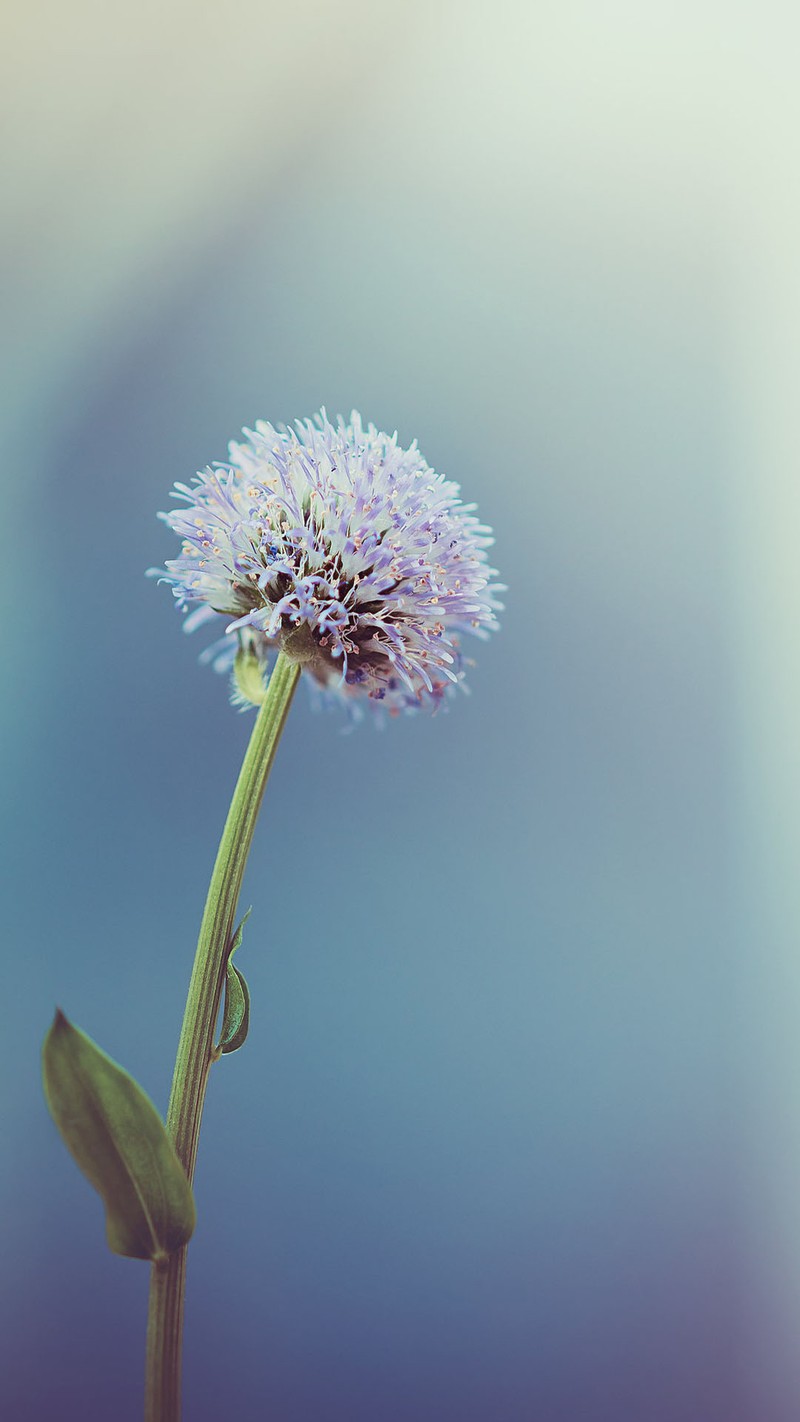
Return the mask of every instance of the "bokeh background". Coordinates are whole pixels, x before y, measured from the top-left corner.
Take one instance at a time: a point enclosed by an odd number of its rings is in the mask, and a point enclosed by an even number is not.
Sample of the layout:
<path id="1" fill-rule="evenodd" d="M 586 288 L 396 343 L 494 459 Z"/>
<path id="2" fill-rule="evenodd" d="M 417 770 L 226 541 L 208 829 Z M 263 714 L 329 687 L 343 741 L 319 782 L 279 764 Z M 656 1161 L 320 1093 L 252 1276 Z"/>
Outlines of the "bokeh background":
<path id="1" fill-rule="evenodd" d="M 274 773 L 242 901 L 255 904 L 241 956 L 255 1002 L 247 1049 L 214 1069 L 197 1178 L 200 1221 L 190 1257 L 185 1393 L 190 1422 L 226 1416 L 312 1422 L 792 1422 L 800 1415 L 800 1174 L 798 362 L 800 319 L 796 6 L 787 4 L 398 0 L 7 2 L 3 17 L 2 446 L 4 1020 L 2 1222 L 2 1410 L 18 1420 L 139 1417 L 147 1269 L 106 1252 L 99 1202 L 68 1160 L 40 1098 L 38 1048 L 56 1002 L 135 1073 L 163 1109 L 207 875 L 248 728 L 144 568 L 171 555 L 172 538 L 155 519 L 172 483 L 219 457 L 243 424 L 357 407 L 459 481 L 497 531 L 496 561 L 510 587 L 503 633 L 478 652 L 471 691 L 448 716 L 344 734 L 299 694 Z"/>

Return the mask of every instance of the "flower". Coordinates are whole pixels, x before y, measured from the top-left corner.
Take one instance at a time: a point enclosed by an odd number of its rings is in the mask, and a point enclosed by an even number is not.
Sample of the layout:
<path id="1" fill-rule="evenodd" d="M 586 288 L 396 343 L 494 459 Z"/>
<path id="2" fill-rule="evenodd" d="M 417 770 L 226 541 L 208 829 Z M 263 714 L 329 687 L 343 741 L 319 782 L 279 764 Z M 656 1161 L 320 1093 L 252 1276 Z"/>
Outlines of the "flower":
<path id="1" fill-rule="evenodd" d="M 243 443 L 229 444 L 230 462 L 206 469 L 190 485 L 176 484 L 173 492 L 186 506 L 159 515 L 182 540 L 180 555 L 153 572 L 171 584 L 180 609 L 200 605 L 186 618 L 186 631 L 222 616 L 229 619 L 224 638 L 204 655 L 220 670 L 230 670 L 240 649 L 264 669 L 276 648 L 298 662 L 327 697 L 345 701 L 355 708 L 367 700 L 393 711 L 435 708 L 464 675 L 460 638 L 463 631 L 485 637 L 496 625 L 498 583 L 486 557 L 492 533 L 459 498 L 459 486 L 432 471 L 414 443 L 407 449 L 354 414 L 331 424 L 324 410 L 291 429 L 259 421 Z"/>

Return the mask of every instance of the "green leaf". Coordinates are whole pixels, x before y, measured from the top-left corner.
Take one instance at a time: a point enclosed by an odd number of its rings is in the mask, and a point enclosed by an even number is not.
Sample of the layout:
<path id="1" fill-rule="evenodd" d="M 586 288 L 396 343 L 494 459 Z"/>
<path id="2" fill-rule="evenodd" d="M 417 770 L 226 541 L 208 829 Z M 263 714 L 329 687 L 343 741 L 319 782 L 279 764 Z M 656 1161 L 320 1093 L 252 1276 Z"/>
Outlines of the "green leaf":
<path id="1" fill-rule="evenodd" d="M 245 978 L 238 968 L 232 963 L 233 955 L 241 944 L 244 926 L 253 909 L 249 908 L 235 932 L 226 964 L 226 973 L 223 1018 L 220 1040 L 216 1050 L 217 1054 L 229 1054 L 239 1049 L 246 1039 L 249 1030 L 250 1010 L 250 994 Z"/>
<path id="2" fill-rule="evenodd" d="M 156 1108 L 134 1079 L 58 1010 L 43 1046 L 43 1080 L 48 1107 L 69 1151 L 105 1203 L 107 1243 L 114 1252 L 129 1257 L 161 1261 L 188 1241 L 193 1232 L 196 1218 L 194 1200 L 189 1182 Z"/>
<path id="3" fill-rule="evenodd" d="M 260 706 L 266 700 L 266 686 L 262 664 L 253 653 L 240 646 L 235 658 L 233 672 L 233 681 L 237 702 Z"/>
<path id="4" fill-rule="evenodd" d="M 229 1054 L 239 1049 L 246 1039 L 249 1030 L 250 1002 L 249 990 L 245 978 L 237 967 L 229 962 L 226 972 L 225 1002 L 222 1033 L 219 1045 L 220 1054 Z"/>

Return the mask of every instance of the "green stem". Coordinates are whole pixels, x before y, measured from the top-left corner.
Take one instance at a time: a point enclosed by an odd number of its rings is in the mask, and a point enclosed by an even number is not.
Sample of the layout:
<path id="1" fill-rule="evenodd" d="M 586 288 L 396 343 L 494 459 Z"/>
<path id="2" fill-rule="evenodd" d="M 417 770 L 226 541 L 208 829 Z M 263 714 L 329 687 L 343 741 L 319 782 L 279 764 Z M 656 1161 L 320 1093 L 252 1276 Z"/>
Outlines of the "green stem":
<path id="1" fill-rule="evenodd" d="M 167 1116 L 167 1128 L 189 1180 L 193 1179 L 204 1100 L 213 1051 L 213 1040 L 225 968 L 244 871 L 267 780 L 301 669 L 281 653 L 278 657 L 248 745 L 221 838 L 207 896 L 180 1037 Z M 172 1254 L 166 1262 L 152 1267 L 147 1337 L 145 1422 L 177 1422 L 180 1417 L 181 1360 L 186 1254 L 185 1247 Z"/>

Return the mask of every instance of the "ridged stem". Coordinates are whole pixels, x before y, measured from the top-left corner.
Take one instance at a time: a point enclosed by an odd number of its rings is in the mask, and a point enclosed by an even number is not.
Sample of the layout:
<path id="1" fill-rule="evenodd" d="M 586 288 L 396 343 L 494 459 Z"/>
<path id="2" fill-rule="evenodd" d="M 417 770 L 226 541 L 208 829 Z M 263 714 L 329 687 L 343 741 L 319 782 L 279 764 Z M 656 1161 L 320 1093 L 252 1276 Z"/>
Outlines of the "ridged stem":
<path id="1" fill-rule="evenodd" d="M 208 891 L 188 993 L 167 1114 L 167 1128 L 189 1180 L 193 1180 L 202 1115 L 225 968 L 244 871 L 267 780 L 300 673 L 300 666 L 281 653 L 278 657 L 254 725 L 224 827 Z M 186 1246 L 172 1254 L 165 1263 L 152 1266 L 147 1334 L 145 1422 L 180 1422 L 182 1332 L 186 1269 Z"/>

